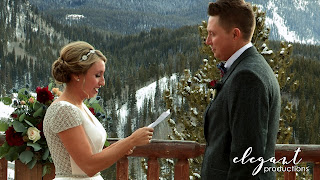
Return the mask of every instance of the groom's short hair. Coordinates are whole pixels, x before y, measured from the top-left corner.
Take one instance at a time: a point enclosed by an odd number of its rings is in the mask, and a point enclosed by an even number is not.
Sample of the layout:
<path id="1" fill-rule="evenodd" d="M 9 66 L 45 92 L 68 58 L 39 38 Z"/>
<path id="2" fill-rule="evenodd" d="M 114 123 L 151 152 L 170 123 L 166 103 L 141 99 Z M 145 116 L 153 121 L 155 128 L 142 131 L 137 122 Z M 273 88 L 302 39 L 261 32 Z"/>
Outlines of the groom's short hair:
<path id="1" fill-rule="evenodd" d="M 242 33 L 245 40 L 247 40 L 251 41 L 252 36 L 255 28 L 255 16 L 251 4 L 246 2 L 243 0 L 218 0 L 214 3 L 213 2 L 209 3 L 208 11 L 208 15 L 211 16 L 219 16 L 219 23 L 226 31 L 230 31 L 234 28 L 239 28 Z"/>

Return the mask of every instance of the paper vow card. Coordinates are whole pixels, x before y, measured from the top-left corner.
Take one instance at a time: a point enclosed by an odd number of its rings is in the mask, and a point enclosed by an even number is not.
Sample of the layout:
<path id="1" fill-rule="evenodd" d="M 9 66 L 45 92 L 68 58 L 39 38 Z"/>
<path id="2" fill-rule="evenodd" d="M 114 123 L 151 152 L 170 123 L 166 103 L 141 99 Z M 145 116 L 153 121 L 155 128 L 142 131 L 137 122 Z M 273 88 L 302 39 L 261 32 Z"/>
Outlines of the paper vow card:
<path id="1" fill-rule="evenodd" d="M 148 127 L 152 127 L 153 128 L 158 125 L 158 124 L 164 120 L 166 120 L 170 118 L 170 109 L 168 109 L 168 110 L 164 112 L 159 116 L 157 120 L 149 125 L 148 126 Z"/>

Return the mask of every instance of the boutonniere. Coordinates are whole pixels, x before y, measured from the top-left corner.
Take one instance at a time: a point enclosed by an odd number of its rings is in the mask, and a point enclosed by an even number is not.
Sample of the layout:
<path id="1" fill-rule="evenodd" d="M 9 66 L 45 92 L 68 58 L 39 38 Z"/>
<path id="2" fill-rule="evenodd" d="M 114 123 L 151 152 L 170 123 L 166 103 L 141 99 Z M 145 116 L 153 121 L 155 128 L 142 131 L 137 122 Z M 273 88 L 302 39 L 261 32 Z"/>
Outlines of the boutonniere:
<path id="1" fill-rule="evenodd" d="M 212 80 L 209 84 L 211 88 L 209 88 L 213 90 L 211 94 L 212 99 L 215 99 L 216 96 L 222 87 L 223 82 L 222 84 L 221 80 Z"/>

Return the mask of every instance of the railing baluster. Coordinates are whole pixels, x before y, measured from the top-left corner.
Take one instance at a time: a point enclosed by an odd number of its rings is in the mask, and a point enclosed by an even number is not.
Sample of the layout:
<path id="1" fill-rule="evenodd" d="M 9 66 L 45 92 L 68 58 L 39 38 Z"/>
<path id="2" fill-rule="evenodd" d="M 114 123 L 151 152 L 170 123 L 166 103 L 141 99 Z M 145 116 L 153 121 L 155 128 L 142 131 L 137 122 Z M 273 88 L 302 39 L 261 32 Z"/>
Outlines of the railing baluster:
<path id="1" fill-rule="evenodd" d="M 30 170 L 25 164 L 18 160 L 16 160 L 15 163 L 15 180 L 33 180 L 42 179 L 42 165 L 38 163 Z"/>
<path id="2" fill-rule="evenodd" d="M 174 172 L 174 179 L 177 180 L 188 180 L 189 178 L 189 163 L 187 159 L 178 159 L 178 161 L 175 165 Z"/>
<path id="3" fill-rule="evenodd" d="M 159 160 L 155 157 L 150 157 L 148 160 L 148 166 L 147 179 L 150 180 L 159 180 L 160 167 L 158 161 Z"/>
<path id="4" fill-rule="evenodd" d="M 296 178 L 296 172 L 294 171 L 289 171 L 291 172 L 286 171 L 285 173 L 284 171 L 284 180 L 295 180 Z M 284 165 L 285 168 L 288 169 L 287 167 L 292 167 L 295 165 L 293 164 L 287 164 L 289 165 Z"/>
<path id="5" fill-rule="evenodd" d="M 6 159 L 5 158 L 1 158 L 3 159 L 0 159 L 0 179 L 2 180 L 6 179 L 5 180 L 7 179 L 7 174 L 8 164 Z"/>
<path id="6" fill-rule="evenodd" d="M 55 168 L 52 162 L 50 165 L 50 174 L 46 174 L 42 179 L 43 180 L 51 180 L 55 178 Z"/>
<path id="7" fill-rule="evenodd" d="M 314 163 L 313 174 L 313 180 L 320 180 L 320 162 L 316 162 Z"/>
<path id="8" fill-rule="evenodd" d="M 117 168 L 116 166 L 117 172 L 116 179 L 119 180 L 128 180 L 129 176 L 128 175 L 128 159 L 126 155 L 125 157 L 121 158 L 117 163 Z"/>

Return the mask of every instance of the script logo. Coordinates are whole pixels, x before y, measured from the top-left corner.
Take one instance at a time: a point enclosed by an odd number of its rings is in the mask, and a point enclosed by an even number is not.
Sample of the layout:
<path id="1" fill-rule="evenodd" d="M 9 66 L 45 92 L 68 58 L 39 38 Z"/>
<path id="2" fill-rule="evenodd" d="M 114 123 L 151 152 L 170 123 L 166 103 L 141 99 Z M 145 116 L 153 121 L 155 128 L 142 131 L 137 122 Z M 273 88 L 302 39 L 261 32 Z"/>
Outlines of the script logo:
<path id="1" fill-rule="evenodd" d="M 260 172 L 262 168 L 264 163 L 269 162 L 276 164 L 277 163 L 282 163 L 282 165 L 287 165 L 292 163 L 295 165 L 299 164 L 302 160 L 301 157 L 297 162 L 297 158 L 300 151 L 301 152 L 300 146 L 297 150 L 294 151 L 295 153 L 293 158 L 289 161 L 287 161 L 286 157 L 283 157 L 278 160 L 277 161 L 275 157 L 272 157 L 266 160 L 265 161 L 263 157 L 254 158 L 256 157 L 249 157 L 252 151 L 252 147 L 249 147 L 244 153 L 242 157 L 243 158 L 236 157 L 233 159 L 233 163 L 238 163 L 240 162 L 241 164 L 252 163 L 260 162 L 257 167 L 253 170 L 252 174 L 253 176 Z"/>

